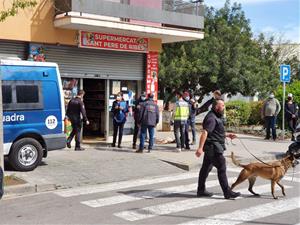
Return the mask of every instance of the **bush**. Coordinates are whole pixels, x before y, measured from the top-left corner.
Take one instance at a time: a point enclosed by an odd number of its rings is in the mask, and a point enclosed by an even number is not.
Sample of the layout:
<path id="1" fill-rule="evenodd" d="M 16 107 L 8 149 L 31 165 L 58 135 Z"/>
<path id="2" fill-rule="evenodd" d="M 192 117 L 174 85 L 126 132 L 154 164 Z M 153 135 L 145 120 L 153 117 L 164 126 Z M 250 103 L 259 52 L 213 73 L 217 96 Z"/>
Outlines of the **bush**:
<path id="1" fill-rule="evenodd" d="M 235 126 L 244 125 L 248 124 L 248 121 L 251 114 L 251 108 L 249 103 L 242 101 L 232 101 L 226 103 L 226 121 L 228 126 Z"/>
<path id="2" fill-rule="evenodd" d="M 250 116 L 248 121 L 248 125 L 257 125 L 262 124 L 264 123 L 262 119 L 261 118 L 261 110 L 263 105 L 263 101 L 259 101 L 255 102 L 251 102 L 249 103 L 250 105 L 251 111 Z"/>

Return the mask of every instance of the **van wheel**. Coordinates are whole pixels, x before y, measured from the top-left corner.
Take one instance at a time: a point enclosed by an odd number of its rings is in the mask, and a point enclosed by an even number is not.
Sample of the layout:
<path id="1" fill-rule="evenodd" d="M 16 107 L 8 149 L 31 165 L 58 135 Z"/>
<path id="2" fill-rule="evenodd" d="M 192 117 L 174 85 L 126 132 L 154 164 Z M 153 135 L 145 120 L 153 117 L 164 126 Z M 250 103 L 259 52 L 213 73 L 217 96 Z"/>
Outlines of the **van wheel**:
<path id="1" fill-rule="evenodd" d="M 24 138 L 15 142 L 12 146 L 12 148 L 8 158 L 9 158 L 9 162 L 14 169 L 20 171 L 30 171 L 36 168 L 40 163 L 42 161 L 43 151 L 41 144 L 39 142 L 32 138 Z"/>

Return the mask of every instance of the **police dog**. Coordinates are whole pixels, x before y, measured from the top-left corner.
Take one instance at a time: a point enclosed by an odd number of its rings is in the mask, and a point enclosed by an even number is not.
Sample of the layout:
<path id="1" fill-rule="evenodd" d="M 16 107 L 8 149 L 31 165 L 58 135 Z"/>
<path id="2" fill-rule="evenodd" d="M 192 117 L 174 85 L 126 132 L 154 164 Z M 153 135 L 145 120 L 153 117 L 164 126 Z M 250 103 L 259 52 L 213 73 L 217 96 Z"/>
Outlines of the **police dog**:
<path id="1" fill-rule="evenodd" d="M 279 161 L 272 162 L 267 164 L 261 163 L 252 163 L 245 165 L 238 163 L 232 151 L 231 156 L 233 163 L 237 166 L 243 167 L 243 168 L 238 177 L 236 181 L 231 185 L 231 190 L 244 181 L 248 178 L 249 186 L 248 190 L 254 195 L 259 196 L 259 194 L 255 193 L 252 189 L 255 182 L 257 176 L 267 179 L 271 180 L 271 189 L 272 195 L 274 199 L 279 199 L 274 194 L 274 188 L 276 183 L 281 187 L 282 193 L 285 196 L 284 186 L 278 182 L 283 178 L 283 177 L 289 168 L 297 165 L 297 161 L 294 155 L 292 154 L 285 157 Z"/>

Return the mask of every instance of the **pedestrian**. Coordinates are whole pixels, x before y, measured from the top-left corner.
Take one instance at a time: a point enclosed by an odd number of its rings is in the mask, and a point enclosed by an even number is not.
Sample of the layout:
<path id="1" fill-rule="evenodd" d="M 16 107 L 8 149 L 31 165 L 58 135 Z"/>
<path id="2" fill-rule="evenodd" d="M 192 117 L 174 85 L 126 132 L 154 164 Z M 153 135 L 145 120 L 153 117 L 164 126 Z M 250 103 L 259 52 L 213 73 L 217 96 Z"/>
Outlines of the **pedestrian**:
<path id="1" fill-rule="evenodd" d="M 177 152 L 181 152 L 184 148 L 185 144 L 185 129 L 189 115 L 189 105 L 184 99 L 183 101 L 183 96 L 182 92 L 178 91 L 176 94 L 176 100 L 177 100 L 173 111 L 173 115 L 174 133 L 176 141 L 176 150 Z M 179 138 L 179 134 L 180 132 L 180 136 Z"/>
<path id="2" fill-rule="evenodd" d="M 122 148 L 121 145 L 122 140 L 123 132 L 124 125 L 126 121 L 126 116 L 128 112 L 128 108 L 127 103 L 123 100 L 123 96 L 122 92 L 119 92 L 117 95 L 116 99 L 113 103 L 112 105 L 113 121 L 113 140 L 112 147 L 115 147 L 116 143 L 117 135 L 118 133 L 118 148 Z"/>
<path id="3" fill-rule="evenodd" d="M 297 104 L 293 101 L 293 97 L 292 93 L 289 93 L 288 96 L 287 101 L 285 104 L 285 115 L 288 125 L 289 128 L 292 134 L 292 136 L 291 140 L 294 141 L 295 139 L 293 134 L 294 134 L 297 125 L 298 115 L 298 108 Z"/>
<path id="4" fill-rule="evenodd" d="M 189 116 L 186 124 L 185 125 L 185 149 L 190 150 L 189 141 L 189 131 L 190 125 L 192 129 L 193 141 L 192 143 L 195 143 L 195 121 L 196 111 L 195 104 L 192 104 L 191 97 L 190 98 L 190 93 L 187 91 L 186 90 L 183 94 L 183 99 L 188 103 L 189 107 Z"/>
<path id="5" fill-rule="evenodd" d="M 145 103 L 141 105 L 141 107 L 139 115 L 140 133 L 140 142 L 139 149 L 135 152 L 140 153 L 142 153 L 144 148 L 145 139 L 147 131 L 148 129 L 149 137 L 149 141 L 148 152 L 151 153 L 149 152 L 153 149 L 154 143 L 154 134 L 155 128 L 159 121 L 159 109 L 157 105 L 153 100 L 154 96 L 153 94 L 148 94 L 148 99 Z"/>
<path id="6" fill-rule="evenodd" d="M 140 128 L 138 122 L 139 124 L 139 115 L 141 107 L 141 105 L 145 103 L 146 99 L 146 92 L 142 92 L 142 93 L 138 100 L 136 101 L 134 111 L 134 126 L 133 143 L 132 148 L 135 149 L 136 149 L 136 146 L 137 138 Z"/>
<path id="7" fill-rule="evenodd" d="M 236 134 L 226 134 L 224 126 L 223 115 L 225 106 L 223 99 L 219 99 L 215 101 L 214 100 L 212 108 L 209 112 L 204 119 L 203 124 L 203 130 L 200 137 L 199 146 L 195 153 L 198 158 L 204 151 L 204 156 L 203 163 L 201 169 L 199 173 L 197 195 L 198 197 L 207 196 L 212 196 L 213 194 L 207 191 L 205 187 L 205 183 L 210 171 L 212 170 L 213 166 L 217 168 L 218 178 L 221 187 L 225 198 L 227 199 L 239 197 L 240 193 L 231 191 L 228 182 L 226 172 L 226 162 L 223 153 L 226 150 L 225 145 L 225 138 L 228 137 L 232 139 L 236 138 Z"/>
<path id="8" fill-rule="evenodd" d="M 270 128 L 272 131 L 272 137 L 275 142 L 277 138 L 276 131 L 276 123 L 277 117 L 281 109 L 280 103 L 279 102 L 275 97 L 273 93 L 271 93 L 268 98 L 267 98 L 263 104 L 262 111 L 261 113 L 264 120 L 265 121 L 266 135 L 265 139 L 268 140 L 270 139 Z"/>
<path id="9" fill-rule="evenodd" d="M 67 140 L 67 147 L 71 149 L 71 142 L 74 136 L 75 136 L 75 151 L 81 151 L 85 149 L 80 146 L 81 140 L 81 138 L 82 120 L 87 124 L 85 125 L 89 125 L 89 122 L 86 113 L 85 107 L 83 102 L 83 98 L 85 94 L 84 90 L 80 90 L 75 98 L 71 99 L 68 104 L 67 109 L 67 114 L 66 112 L 67 120 L 68 118 L 71 122 L 72 127 L 72 131 L 70 135 Z"/>

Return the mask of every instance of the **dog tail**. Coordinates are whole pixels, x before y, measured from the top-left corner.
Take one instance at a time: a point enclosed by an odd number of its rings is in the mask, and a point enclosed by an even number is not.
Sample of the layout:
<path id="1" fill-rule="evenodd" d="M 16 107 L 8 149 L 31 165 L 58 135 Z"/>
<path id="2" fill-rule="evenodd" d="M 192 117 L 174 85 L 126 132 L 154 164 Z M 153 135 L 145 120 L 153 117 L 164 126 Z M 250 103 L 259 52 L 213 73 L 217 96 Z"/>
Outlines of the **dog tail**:
<path id="1" fill-rule="evenodd" d="M 240 162 L 237 161 L 235 157 L 233 152 L 231 152 L 231 157 L 233 164 L 237 166 L 242 167 L 242 164 L 241 166 Z"/>

